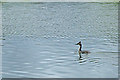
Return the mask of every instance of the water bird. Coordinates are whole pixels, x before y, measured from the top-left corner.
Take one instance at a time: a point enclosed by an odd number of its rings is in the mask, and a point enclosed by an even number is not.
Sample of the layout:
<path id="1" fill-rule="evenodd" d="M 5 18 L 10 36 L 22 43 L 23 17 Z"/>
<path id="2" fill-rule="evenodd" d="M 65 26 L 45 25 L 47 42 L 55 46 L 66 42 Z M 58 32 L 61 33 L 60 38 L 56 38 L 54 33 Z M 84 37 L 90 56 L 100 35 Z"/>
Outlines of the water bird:
<path id="1" fill-rule="evenodd" d="M 79 54 L 80 58 L 82 58 L 81 54 L 87 54 L 91 52 L 87 51 L 83 51 L 81 50 L 82 46 L 81 41 L 76 44 L 74 45 L 79 45 L 80 46 L 79 50 Z"/>

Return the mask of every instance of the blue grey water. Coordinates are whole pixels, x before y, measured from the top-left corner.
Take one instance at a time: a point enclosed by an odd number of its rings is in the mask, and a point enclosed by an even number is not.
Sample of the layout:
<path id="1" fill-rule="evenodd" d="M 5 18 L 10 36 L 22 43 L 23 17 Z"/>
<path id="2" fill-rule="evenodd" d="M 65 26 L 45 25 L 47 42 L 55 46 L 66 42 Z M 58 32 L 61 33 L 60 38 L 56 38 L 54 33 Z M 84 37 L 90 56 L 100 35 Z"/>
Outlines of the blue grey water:
<path id="1" fill-rule="evenodd" d="M 47 2 L 43 3 L 42 1 L 38 3 L 3 3 L 2 9 L 3 35 L 3 43 L 2 48 L 3 46 L 2 52 L 3 50 L 2 56 L 3 64 L 2 62 L 3 68 L 3 73 L 2 78 L 20 78 L 24 77 L 29 78 L 117 78 L 118 76 L 118 13 L 118 3 L 87 3 L 80 2 L 74 3 L 70 2 L 66 3 L 67 2 L 53 3 Z M 82 41 L 83 46 L 82 50 L 87 50 L 91 52 L 91 53 L 87 55 L 82 53 L 82 59 L 79 59 L 78 50 L 79 46 L 75 45 L 78 41 Z"/>

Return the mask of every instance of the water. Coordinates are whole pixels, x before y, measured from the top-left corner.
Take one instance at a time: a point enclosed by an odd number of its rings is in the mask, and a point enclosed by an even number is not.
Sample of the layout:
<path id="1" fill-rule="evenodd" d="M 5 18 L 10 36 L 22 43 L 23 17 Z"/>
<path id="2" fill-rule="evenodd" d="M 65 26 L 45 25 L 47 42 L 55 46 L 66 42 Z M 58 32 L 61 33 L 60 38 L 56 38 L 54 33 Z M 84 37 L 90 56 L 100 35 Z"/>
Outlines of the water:
<path id="1" fill-rule="evenodd" d="M 53 3 L 47 2 L 49 3 L 3 3 L 3 46 L 3 52 L 2 56 L 3 62 L 3 78 L 11 77 L 15 77 L 19 78 L 23 77 L 32 78 L 47 78 L 45 77 L 52 78 L 118 78 L 118 45 L 117 41 L 118 37 L 118 17 L 117 19 L 118 4 L 114 3 L 63 3 L 65 2 L 57 3 Z M 83 45 L 82 50 L 87 50 L 91 52 L 91 53 L 87 55 L 83 54 L 81 59 L 79 59 L 78 50 L 79 46 L 74 45 L 81 40 Z"/>

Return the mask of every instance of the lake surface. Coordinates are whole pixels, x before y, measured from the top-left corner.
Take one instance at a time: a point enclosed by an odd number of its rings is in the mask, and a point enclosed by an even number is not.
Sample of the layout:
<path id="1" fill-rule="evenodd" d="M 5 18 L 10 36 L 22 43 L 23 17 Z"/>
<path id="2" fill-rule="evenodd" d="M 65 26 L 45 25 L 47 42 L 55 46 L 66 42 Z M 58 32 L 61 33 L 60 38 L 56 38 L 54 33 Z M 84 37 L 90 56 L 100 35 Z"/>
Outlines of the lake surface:
<path id="1" fill-rule="evenodd" d="M 3 45 L 0 45 L 3 47 L 2 60 L 2 67 L 3 73 L 2 78 L 20 78 L 24 77 L 29 78 L 117 78 L 118 76 L 118 11 L 118 4 L 114 3 L 81 3 L 83 2 L 74 3 L 70 2 L 66 3 L 65 2 L 55 3 L 45 2 L 47 3 L 3 3 L 2 9 L 3 39 Z M 82 59 L 79 59 L 78 50 L 80 46 L 74 45 L 81 40 L 83 45 L 82 50 L 87 50 L 91 52 L 91 53 L 87 55 L 82 53 Z"/>

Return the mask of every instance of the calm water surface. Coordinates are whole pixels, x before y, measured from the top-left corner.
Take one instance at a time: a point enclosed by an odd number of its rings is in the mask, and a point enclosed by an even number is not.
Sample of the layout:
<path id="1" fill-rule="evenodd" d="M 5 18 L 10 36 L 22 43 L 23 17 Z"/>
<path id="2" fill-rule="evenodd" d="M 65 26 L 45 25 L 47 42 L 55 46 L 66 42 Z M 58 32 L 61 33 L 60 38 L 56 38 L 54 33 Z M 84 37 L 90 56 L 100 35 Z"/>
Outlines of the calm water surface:
<path id="1" fill-rule="evenodd" d="M 116 3 L 3 3 L 3 46 L 3 55 L 2 53 L 3 61 L 3 77 L 5 78 L 10 77 L 15 77 L 44 78 L 48 77 L 49 78 L 118 78 L 118 50 L 117 46 L 118 46 L 117 40 L 118 36 L 118 20 L 117 16 L 118 6 Z M 82 59 L 79 60 L 78 50 L 79 46 L 74 45 L 81 40 L 83 45 L 82 50 L 87 50 L 91 52 L 89 55 L 82 55 Z"/>

